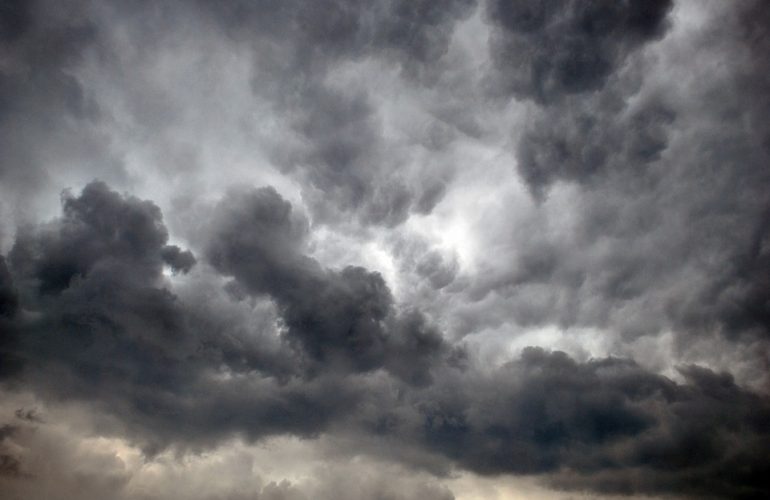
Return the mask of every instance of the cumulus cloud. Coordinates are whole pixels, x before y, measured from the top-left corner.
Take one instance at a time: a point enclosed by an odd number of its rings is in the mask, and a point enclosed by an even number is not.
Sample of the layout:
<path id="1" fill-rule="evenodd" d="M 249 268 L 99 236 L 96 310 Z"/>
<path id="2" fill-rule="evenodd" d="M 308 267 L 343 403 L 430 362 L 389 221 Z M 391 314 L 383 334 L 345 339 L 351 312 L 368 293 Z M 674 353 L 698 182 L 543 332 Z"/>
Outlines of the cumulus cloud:
<path id="1" fill-rule="evenodd" d="M 338 366 L 343 370 L 362 372 L 384 367 L 415 382 L 423 382 L 428 379 L 431 366 L 448 349 L 439 333 L 414 311 L 398 314 L 388 287 L 380 274 L 360 267 L 349 266 L 339 271 L 325 269 L 316 261 L 303 253 L 308 225 L 306 219 L 292 212 L 292 207 L 272 187 L 257 190 L 233 193 L 217 208 L 208 255 L 213 266 L 225 275 L 230 275 L 247 290 L 255 294 L 269 294 L 278 305 L 289 342 L 298 346 L 314 365 L 310 369 L 326 371 Z"/>
<path id="2" fill-rule="evenodd" d="M 192 260 L 191 253 L 166 245 L 167 235 L 158 207 L 150 202 L 122 196 L 97 181 L 86 186 L 80 196 L 64 195 L 62 217 L 40 227 L 30 227 L 19 233 L 9 259 L 21 291 L 23 313 L 12 318 L 11 354 L 25 365 L 26 376 L 42 385 L 39 389 L 70 398 L 94 401 L 118 411 L 130 413 L 140 435 L 144 426 L 151 430 L 147 442 L 168 443 L 167 437 L 188 433 L 173 422 L 182 414 L 190 415 L 190 395 L 214 390 L 220 395 L 205 408 L 199 407 L 193 428 L 202 430 L 217 421 L 214 434 L 246 430 L 246 422 L 260 418 L 304 429 L 300 432 L 315 432 L 326 420 L 335 400 L 348 397 L 349 390 L 324 395 L 331 383 L 328 379 L 309 384 L 277 385 L 268 374 L 247 380 L 217 380 L 216 373 L 223 369 L 216 362 L 229 359 L 230 342 L 210 332 L 197 330 L 193 306 L 183 305 L 169 289 L 161 272 L 169 251 Z M 255 405 L 245 420 L 235 423 L 226 415 L 242 404 Z M 246 390 L 254 395 L 243 400 L 235 396 L 238 390 Z M 224 382 L 227 390 L 215 390 Z M 262 433 L 259 425 L 250 430 Z"/>

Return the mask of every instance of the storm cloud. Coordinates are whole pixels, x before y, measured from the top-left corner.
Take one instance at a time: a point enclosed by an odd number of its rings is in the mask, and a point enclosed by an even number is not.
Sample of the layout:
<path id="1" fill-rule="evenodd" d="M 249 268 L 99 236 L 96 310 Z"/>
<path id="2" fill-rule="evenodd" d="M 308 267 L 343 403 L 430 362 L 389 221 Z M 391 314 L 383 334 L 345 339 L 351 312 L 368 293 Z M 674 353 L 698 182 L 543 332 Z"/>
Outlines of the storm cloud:
<path id="1" fill-rule="evenodd" d="M 365 372 L 384 367 L 397 375 L 416 382 L 426 381 L 432 364 L 448 349 L 439 333 L 424 320 L 417 311 L 396 312 L 393 297 L 381 275 L 358 266 L 348 266 L 338 271 L 325 269 L 315 260 L 303 254 L 308 228 L 306 219 L 292 212 L 292 207 L 273 188 L 262 188 L 257 190 L 232 193 L 217 209 L 214 217 L 212 241 L 208 254 L 213 267 L 224 274 L 233 276 L 236 283 L 255 295 L 266 294 L 272 297 L 279 309 L 289 343 L 295 345 L 313 364 L 311 371 L 331 371 L 336 367 L 357 372 Z"/>
<path id="2" fill-rule="evenodd" d="M 496 27 L 492 40 L 493 59 L 500 73 L 497 77 L 502 90 L 543 103 L 548 103 L 564 95 L 585 93 L 599 89 L 624 63 L 629 54 L 639 47 L 663 34 L 667 26 L 666 16 L 672 5 L 671 0 L 606 2 L 552 1 L 543 2 L 509 1 L 502 0 L 488 2 L 489 19 Z"/>
<path id="3" fill-rule="evenodd" d="M 770 171 L 770 72 L 770 8 L 761 1 L 430 1 L 108 2 L 34 0 L 0 5 L 0 490 L 4 498 L 409 499 L 628 497 L 695 498 L 763 498 L 770 494 Z"/>

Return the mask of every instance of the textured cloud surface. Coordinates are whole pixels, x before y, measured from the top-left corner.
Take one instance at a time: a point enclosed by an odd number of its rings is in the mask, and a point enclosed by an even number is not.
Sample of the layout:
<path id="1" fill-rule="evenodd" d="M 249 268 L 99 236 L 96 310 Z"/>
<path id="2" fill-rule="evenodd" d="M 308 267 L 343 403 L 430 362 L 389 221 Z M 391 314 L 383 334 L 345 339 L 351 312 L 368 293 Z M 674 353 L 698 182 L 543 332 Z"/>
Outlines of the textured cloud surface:
<path id="1" fill-rule="evenodd" d="M 106 2 L 36 0 L 0 2 L 0 497 L 14 499 L 341 499 L 770 498 L 770 9 L 765 1 L 386 0 Z"/>

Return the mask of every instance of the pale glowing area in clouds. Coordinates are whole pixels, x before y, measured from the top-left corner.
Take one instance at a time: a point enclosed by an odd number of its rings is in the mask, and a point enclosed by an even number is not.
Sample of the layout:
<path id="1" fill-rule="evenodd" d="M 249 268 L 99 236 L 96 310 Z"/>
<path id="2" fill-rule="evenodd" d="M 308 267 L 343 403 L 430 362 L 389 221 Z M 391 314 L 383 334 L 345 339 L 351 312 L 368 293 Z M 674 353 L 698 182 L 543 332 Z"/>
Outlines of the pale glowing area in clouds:
<path id="1" fill-rule="evenodd" d="M 223 498 L 258 500 L 353 500 L 390 495 L 406 500 L 556 500 L 592 498 L 588 495 L 548 491 L 533 477 L 485 477 L 462 471 L 450 471 L 440 476 L 368 455 L 343 451 L 345 443 L 330 436 L 313 439 L 283 437 L 271 438 L 256 444 L 247 444 L 237 438 L 205 451 L 180 454 L 172 450 L 150 456 L 124 439 L 100 436 L 96 428 L 100 424 L 92 411 L 75 404 L 45 407 L 31 395 L 11 394 L 5 397 L 0 408 L 0 418 L 15 428 L 5 440 L 2 451 L 22 461 L 20 467 L 9 474 L 7 465 L 0 477 L 4 500 L 63 500 L 68 499 L 163 500 L 170 499 L 210 500 Z"/>

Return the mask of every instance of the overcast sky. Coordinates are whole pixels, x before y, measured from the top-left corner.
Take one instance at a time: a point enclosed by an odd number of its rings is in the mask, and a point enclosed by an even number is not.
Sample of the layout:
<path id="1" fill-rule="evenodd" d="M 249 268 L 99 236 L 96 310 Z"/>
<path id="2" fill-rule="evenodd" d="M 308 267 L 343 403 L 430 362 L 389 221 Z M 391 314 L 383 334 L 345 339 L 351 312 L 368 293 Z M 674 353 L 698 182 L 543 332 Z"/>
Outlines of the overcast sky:
<path id="1" fill-rule="evenodd" d="M 770 498 L 770 3 L 763 0 L 93 0 L 1 0 L 0 5 L 0 497 L 10 500 L 423 500 L 631 498 Z"/>

